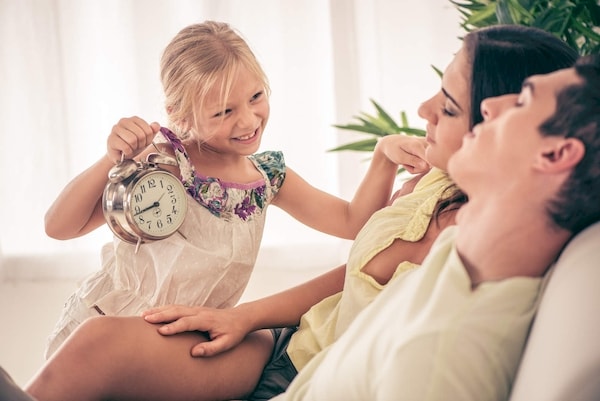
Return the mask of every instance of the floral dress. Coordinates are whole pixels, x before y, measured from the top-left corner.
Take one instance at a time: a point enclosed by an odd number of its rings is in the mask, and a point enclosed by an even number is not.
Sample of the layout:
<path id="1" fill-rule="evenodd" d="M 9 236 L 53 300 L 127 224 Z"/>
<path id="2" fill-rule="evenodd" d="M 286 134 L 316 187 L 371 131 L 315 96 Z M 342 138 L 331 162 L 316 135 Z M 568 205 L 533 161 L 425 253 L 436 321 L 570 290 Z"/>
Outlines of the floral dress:
<path id="1" fill-rule="evenodd" d="M 50 356 L 74 329 L 86 318 L 99 315 L 138 315 L 143 311 L 155 306 L 171 304 L 200 305 L 221 308 L 234 306 L 240 298 L 249 280 L 261 243 L 267 208 L 285 180 L 285 164 L 282 152 L 268 151 L 248 157 L 264 177 L 253 183 L 222 182 L 218 178 L 202 176 L 196 172 L 181 142 L 172 132 L 164 128 L 155 140 L 165 142 L 173 147 L 182 175 L 181 179 L 190 196 L 185 220 L 178 233 L 162 240 L 141 244 L 136 254 L 136 245 L 127 243 L 116 237 L 102 248 L 102 269 L 88 277 L 65 304 L 62 314 L 48 342 L 46 357 Z"/>

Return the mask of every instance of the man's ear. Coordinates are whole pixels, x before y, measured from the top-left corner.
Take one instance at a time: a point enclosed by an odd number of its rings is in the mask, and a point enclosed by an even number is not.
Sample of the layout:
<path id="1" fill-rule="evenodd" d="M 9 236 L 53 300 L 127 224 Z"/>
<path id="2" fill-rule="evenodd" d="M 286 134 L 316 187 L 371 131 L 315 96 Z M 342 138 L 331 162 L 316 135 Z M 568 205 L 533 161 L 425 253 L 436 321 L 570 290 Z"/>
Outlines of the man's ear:
<path id="1" fill-rule="evenodd" d="M 548 144 L 541 154 L 536 164 L 539 169 L 552 173 L 556 173 L 571 169 L 581 161 L 585 153 L 585 146 L 579 139 L 573 138 L 549 138 Z"/>

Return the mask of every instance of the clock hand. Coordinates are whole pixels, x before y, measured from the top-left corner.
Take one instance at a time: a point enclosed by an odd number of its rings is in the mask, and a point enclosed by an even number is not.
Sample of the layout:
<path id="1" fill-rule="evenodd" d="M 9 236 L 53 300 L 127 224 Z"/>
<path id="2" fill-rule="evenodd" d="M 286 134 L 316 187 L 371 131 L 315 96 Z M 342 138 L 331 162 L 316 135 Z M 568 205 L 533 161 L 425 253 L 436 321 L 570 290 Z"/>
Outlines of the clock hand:
<path id="1" fill-rule="evenodd" d="M 145 208 L 137 213 L 133 215 L 136 216 L 145 212 L 151 209 L 159 206 L 160 205 L 158 201 L 155 201 L 154 203 L 149 206 Z"/>
<path id="2" fill-rule="evenodd" d="M 143 209 L 139 212 L 133 215 L 136 216 L 145 212 L 153 208 L 161 206 L 160 205 L 160 201 L 165 194 L 163 193 L 159 198 L 158 200 L 154 202 L 149 206 Z"/>

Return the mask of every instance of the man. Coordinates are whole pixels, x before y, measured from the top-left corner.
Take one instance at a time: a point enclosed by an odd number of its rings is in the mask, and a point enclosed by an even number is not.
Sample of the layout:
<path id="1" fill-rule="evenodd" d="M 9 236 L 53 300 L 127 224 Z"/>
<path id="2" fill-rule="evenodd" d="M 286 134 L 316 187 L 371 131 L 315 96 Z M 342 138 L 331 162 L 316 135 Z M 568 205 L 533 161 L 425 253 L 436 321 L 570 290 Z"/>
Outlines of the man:
<path id="1" fill-rule="evenodd" d="M 274 398 L 278 400 L 377 400 L 490 400 L 507 399 L 534 313 L 543 275 L 569 240 L 600 217 L 600 65 L 598 56 L 580 60 L 577 67 L 527 79 L 520 94 L 488 99 L 482 103 L 483 122 L 465 135 L 462 147 L 449 161 L 449 174 L 470 198 L 458 213 L 457 225 L 442 233 L 422 267 L 397 278 L 365 309 L 336 343 L 316 357 L 294 380 L 286 393 Z"/>

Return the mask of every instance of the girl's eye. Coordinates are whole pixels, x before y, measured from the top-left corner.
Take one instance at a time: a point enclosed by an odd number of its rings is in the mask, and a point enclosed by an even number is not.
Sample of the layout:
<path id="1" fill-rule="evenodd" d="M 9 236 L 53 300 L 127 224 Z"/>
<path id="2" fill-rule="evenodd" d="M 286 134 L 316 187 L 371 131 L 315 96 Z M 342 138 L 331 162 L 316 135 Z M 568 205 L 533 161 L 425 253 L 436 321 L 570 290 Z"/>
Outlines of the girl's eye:
<path id="1" fill-rule="evenodd" d="M 259 99 L 263 94 L 263 92 L 261 91 L 259 92 L 258 92 L 252 96 L 251 101 L 254 101 Z"/>
<path id="2" fill-rule="evenodd" d="M 215 117 L 222 117 L 230 113 L 231 113 L 232 110 L 231 109 L 227 109 L 225 110 L 217 113 L 212 116 Z"/>

